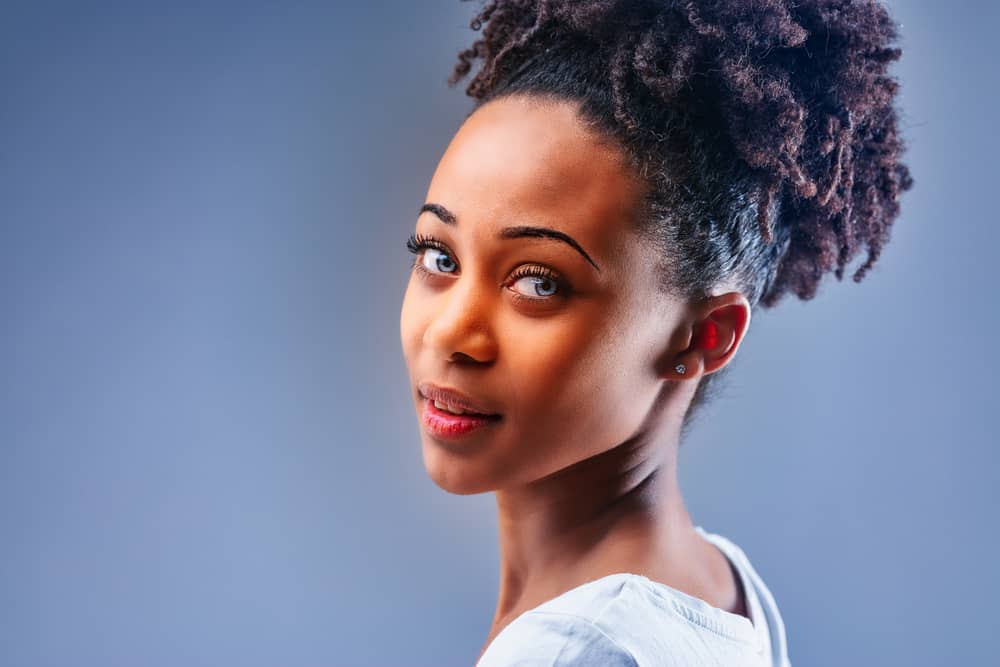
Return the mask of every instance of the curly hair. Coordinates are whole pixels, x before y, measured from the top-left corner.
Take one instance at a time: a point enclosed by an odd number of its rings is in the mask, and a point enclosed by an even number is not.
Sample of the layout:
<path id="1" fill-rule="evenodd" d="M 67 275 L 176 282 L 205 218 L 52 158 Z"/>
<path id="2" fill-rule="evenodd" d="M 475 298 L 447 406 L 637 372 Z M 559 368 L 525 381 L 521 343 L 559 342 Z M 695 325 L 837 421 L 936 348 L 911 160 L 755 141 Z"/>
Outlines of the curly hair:
<path id="1" fill-rule="evenodd" d="M 899 35 L 886 9 L 873 0 L 497 0 L 485 3 L 470 24 L 483 34 L 461 53 L 448 81 L 454 87 L 479 59 L 482 64 L 465 91 L 479 105 L 506 95 L 527 94 L 577 103 L 584 123 L 614 139 L 636 172 L 651 186 L 645 199 L 642 231 L 660 254 L 661 288 L 692 300 L 704 299 L 719 285 L 735 284 L 753 306 L 774 307 L 788 291 L 805 300 L 815 297 L 822 277 L 832 269 L 839 282 L 849 262 L 866 246 L 868 256 L 852 277 L 859 283 L 879 257 L 900 210 L 899 196 L 914 183 L 900 157 L 906 147 L 897 132 L 897 112 L 893 105 L 899 84 L 886 70 L 903 52 L 891 46 Z M 722 371 L 702 377 L 683 422 L 686 427 Z"/>

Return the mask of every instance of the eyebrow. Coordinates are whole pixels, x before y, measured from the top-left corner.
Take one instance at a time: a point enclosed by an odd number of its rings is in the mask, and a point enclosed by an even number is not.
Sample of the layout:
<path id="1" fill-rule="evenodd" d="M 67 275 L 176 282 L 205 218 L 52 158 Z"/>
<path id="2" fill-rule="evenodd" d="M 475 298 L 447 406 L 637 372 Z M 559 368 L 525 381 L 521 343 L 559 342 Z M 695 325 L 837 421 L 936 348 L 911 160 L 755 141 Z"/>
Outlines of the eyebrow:
<path id="1" fill-rule="evenodd" d="M 502 229 L 498 235 L 499 239 L 511 239 L 527 237 L 548 238 L 564 242 L 572 247 L 578 252 L 592 265 L 599 271 L 601 270 L 581 246 L 571 237 L 563 232 L 548 228 L 532 226 L 514 226 Z M 447 225 L 458 226 L 457 217 L 444 206 L 434 203 L 425 203 L 421 208 L 419 213 L 430 212 Z"/>

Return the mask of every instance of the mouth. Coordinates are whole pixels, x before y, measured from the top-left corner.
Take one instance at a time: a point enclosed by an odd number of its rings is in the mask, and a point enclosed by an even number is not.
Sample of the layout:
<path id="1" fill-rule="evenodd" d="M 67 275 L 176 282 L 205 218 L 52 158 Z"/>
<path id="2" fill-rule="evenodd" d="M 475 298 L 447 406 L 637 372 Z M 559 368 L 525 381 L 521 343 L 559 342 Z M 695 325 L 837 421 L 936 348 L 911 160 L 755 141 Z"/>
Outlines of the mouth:
<path id="1" fill-rule="evenodd" d="M 465 416 L 485 418 L 499 418 L 500 414 L 482 402 L 455 389 L 438 386 L 428 382 L 421 382 L 418 387 L 420 395 L 440 411 L 457 416 Z"/>
<path id="2" fill-rule="evenodd" d="M 421 422 L 430 435 L 443 439 L 451 440 L 458 439 L 496 424 L 503 418 L 499 415 L 491 415 L 466 412 L 456 414 L 448 409 L 440 407 L 441 403 L 432 399 L 424 398 L 422 402 Z"/>
<path id="3" fill-rule="evenodd" d="M 502 420 L 502 416 L 491 407 L 487 401 L 477 399 L 456 389 L 439 386 L 428 382 L 421 382 L 418 386 L 421 402 L 421 423 L 428 434 L 442 440 L 456 440 L 477 432 L 481 432 L 497 424 Z"/>

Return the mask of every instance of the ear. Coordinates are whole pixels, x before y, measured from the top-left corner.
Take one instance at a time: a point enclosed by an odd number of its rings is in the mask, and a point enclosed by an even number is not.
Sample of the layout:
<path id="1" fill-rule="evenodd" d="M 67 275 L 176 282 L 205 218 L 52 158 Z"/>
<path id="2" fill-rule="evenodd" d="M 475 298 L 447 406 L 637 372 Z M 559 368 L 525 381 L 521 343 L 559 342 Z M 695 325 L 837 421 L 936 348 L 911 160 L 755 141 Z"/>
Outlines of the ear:
<path id="1" fill-rule="evenodd" d="M 679 380 L 696 378 L 716 372 L 728 364 L 735 354 L 748 329 L 751 316 L 751 308 L 747 299 L 740 292 L 729 292 L 724 294 L 711 297 L 695 305 L 684 335 L 681 339 L 681 349 L 675 355 L 667 370 L 671 379 Z M 683 364 L 683 373 L 678 366 Z"/>

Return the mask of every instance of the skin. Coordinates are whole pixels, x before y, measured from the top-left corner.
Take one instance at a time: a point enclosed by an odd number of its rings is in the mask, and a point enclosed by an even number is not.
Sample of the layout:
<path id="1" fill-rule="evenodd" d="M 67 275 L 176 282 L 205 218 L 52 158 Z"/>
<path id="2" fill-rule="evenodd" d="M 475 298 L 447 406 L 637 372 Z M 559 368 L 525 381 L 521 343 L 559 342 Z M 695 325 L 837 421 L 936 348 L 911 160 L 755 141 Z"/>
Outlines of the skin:
<path id="1" fill-rule="evenodd" d="M 499 422 L 473 432 L 459 442 L 438 440 L 421 427 L 423 460 L 429 476 L 444 490 L 458 494 L 496 492 L 501 559 L 499 600 L 485 648 L 519 614 L 581 584 L 617 572 L 634 572 L 702 599 L 723 610 L 746 615 L 740 588 L 724 555 L 696 533 L 677 482 L 677 450 L 682 419 L 701 376 L 722 369 L 734 356 L 750 322 L 750 306 L 744 295 L 723 285 L 709 298 L 694 304 L 656 289 L 654 250 L 637 234 L 637 209 L 645 186 L 628 168 L 618 147 L 584 126 L 573 103 L 519 95 L 491 101 L 471 114 L 449 144 L 431 180 L 425 201 L 445 208 L 419 214 L 414 232 L 439 239 L 448 250 L 421 250 L 415 260 L 431 272 L 413 271 L 403 302 L 400 321 L 401 340 L 418 419 L 425 401 L 416 387 L 421 380 L 460 390 L 503 416 Z M 519 225 L 546 227 L 570 235 L 599 268 L 566 243 L 545 238 L 498 239 L 499 229 Z M 516 270 L 545 266 L 567 283 L 557 286 L 543 279 L 514 276 Z M 718 335 L 710 350 L 698 344 L 708 319 L 716 324 Z M 680 362 L 688 368 L 682 376 L 673 369 Z"/>

